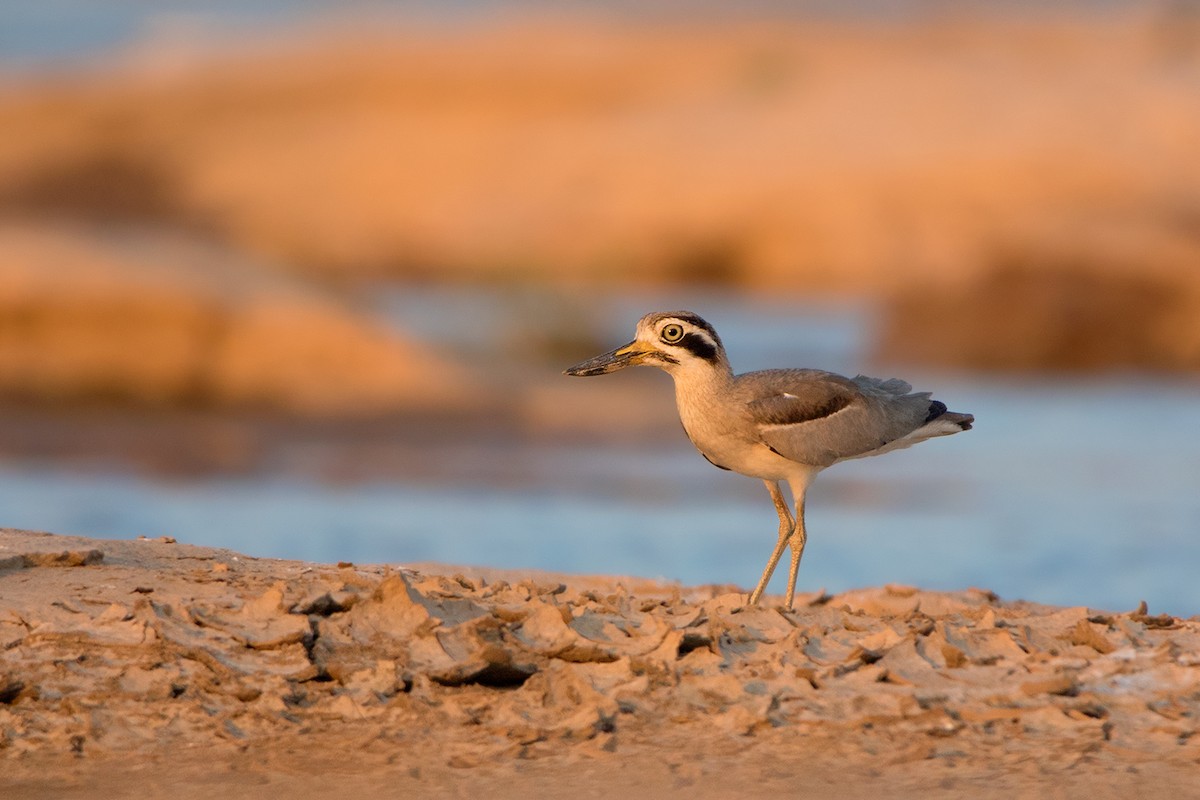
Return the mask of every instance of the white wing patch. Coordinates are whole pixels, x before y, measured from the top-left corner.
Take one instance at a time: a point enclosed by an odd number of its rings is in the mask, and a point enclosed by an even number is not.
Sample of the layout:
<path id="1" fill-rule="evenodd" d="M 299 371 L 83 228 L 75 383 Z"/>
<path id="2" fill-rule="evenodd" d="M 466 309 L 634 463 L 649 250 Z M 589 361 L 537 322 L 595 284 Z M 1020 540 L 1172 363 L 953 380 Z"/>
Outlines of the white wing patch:
<path id="1" fill-rule="evenodd" d="M 844 413 L 856 404 L 851 403 L 825 416 L 793 422 L 766 424 L 760 424 L 759 429 L 762 433 L 775 430 L 794 428 L 798 428 L 805 425 L 809 430 L 818 429 L 824 424 Z M 785 395 L 794 399 L 799 399 L 794 396 L 785 393 Z"/>

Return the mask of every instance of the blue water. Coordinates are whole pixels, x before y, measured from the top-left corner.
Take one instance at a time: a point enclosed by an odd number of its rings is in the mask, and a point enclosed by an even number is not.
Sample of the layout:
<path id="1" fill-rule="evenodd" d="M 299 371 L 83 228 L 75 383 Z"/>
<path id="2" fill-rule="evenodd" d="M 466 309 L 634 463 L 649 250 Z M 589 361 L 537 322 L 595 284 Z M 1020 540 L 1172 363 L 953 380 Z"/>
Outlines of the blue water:
<path id="1" fill-rule="evenodd" d="M 908 373 L 906 377 L 978 418 L 975 430 L 879 458 L 841 463 L 820 476 L 808 497 L 809 544 L 801 574 L 801 588 L 833 591 L 891 582 L 946 589 L 981 586 L 1006 598 L 1122 610 L 1147 600 L 1153 613 L 1200 614 L 1200 386 L 1194 382 L 1118 377 L 1082 381 L 1002 379 Z M 588 446 L 518 440 L 501 453 L 466 448 L 461 458 L 521 463 L 521 479 L 502 488 L 475 469 L 464 481 L 372 480 L 336 486 L 282 472 L 248 477 L 170 480 L 115 471 L 79 473 L 53 463 L 0 463 L 0 525 L 102 537 L 173 536 L 183 542 L 234 548 L 252 555 L 318 560 L 401 563 L 427 561 L 659 577 L 690 583 L 754 584 L 774 541 L 775 513 L 760 482 L 712 469 L 679 434 L 659 443 Z M 851 371 L 862 358 L 870 311 L 853 305 L 803 309 L 793 303 L 695 296 L 674 300 L 645 296 L 602 303 L 603 337 L 625 342 L 638 313 L 650 307 L 688 305 L 707 312 L 720 328 L 738 368 L 785 364 L 828 366 Z M 443 324 L 487 300 L 459 296 L 459 307 L 434 290 L 381 303 L 416 328 Z M 423 323 L 411 308 L 440 304 L 444 310 Z M 480 333 L 460 324 L 464 343 Z"/>
<path id="2" fill-rule="evenodd" d="M 336 4 L 314 0 L 210 0 L 202 3 L 189 0 L 0 0 L 0 70 L 21 70 L 85 66 L 146 47 L 183 47 L 275 42 L 332 26 L 353 26 L 364 30 L 415 21 L 448 22 L 493 14 L 511 4 L 503 0 L 344 0 Z"/>
<path id="3" fill-rule="evenodd" d="M 869 18 L 876 21 L 903 20 L 946 12 L 942 4 L 910 0 L 810 0 L 802 5 L 774 0 L 756 0 L 733 7 L 715 0 L 701 0 L 683 5 L 657 0 L 605 0 L 600 4 L 584 0 L 344 0 L 338 4 L 313 0 L 157 0 L 0 0 L 0 70 L 53 68 L 84 64 L 144 46 L 168 44 L 179 46 L 271 41 L 309 30 L 347 25 L 368 29 L 414 22 L 455 24 L 515 12 L 531 14 L 577 10 L 594 15 L 598 9 L 615 14 L 684 17 L 752 12 L 809 16 Z M 1076 12 L 1131 6 L 1131 0 L 1079 0 L 1066 6 Z M 1009 12 L 1038 11 L 1040 3 L 1024 0 L 1004 5 Z M 996 5 L 978 2 L 977 6 L 994 11 Z"/>

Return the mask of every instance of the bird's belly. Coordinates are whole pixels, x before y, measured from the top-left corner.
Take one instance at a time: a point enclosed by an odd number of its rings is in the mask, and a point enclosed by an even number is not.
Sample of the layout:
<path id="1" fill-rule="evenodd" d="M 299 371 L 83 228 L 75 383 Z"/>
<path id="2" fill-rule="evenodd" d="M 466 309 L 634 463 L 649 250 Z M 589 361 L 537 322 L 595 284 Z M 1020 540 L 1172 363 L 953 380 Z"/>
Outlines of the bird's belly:
<path id="1" fill-rule="evenodd" d="M 799 465 L 779 455 L 762 443 L 721 437 L 713 437 L 700 441 L 692 441 L 704 457 L 717 466 L 748 476 L 777 481 L 786 479 L 796 471 Z"/>
<path id="2" fill-rule="evenodd" d="M 742 417 L 741 407 L 699 402 L 705 398 L 677 395 L 680 420 L 689 438 L 704 457 L 717 466 L 743 475 L 775 481 L 788 480 L 811 468 L 803 466 L 783 457 L 757 438 L 757 429 Z"/>

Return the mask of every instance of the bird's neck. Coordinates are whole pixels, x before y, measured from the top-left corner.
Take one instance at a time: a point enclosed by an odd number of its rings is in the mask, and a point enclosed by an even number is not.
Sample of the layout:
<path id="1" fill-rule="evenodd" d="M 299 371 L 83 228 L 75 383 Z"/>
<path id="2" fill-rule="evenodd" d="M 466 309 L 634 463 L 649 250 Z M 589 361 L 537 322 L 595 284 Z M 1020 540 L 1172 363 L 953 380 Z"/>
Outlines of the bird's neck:
<path id="1" fill-rule="evenodd" d="M 716 362 L 686 362 L 671 371 L 675 386 L 677 402 L 681 409 L 686 405 L 703 404 L 723 396 L 733 379 L 732 371 L 727 361 L 723 359 Z"/>

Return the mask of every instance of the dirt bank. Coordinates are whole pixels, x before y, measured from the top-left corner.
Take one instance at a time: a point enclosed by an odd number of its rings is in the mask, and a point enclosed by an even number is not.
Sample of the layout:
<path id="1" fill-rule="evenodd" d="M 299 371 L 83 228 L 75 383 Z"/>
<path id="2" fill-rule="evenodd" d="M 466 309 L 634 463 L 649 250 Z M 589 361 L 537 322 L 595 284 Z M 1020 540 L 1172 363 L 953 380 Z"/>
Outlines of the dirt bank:
<path id="1" fill-rule="evenodd" d="M 1200 620 L 1002 601 L 984 590 L 938 593 L 896 586 L 801 599 L 796 610 L 744 607 L 744 596 L 725 587 L 691 588 L 639 580 L 273 561 L 165 541 L 101 541 L 8 530 L 0 533 L 0 780 L 6 798 L 259 796 L 280 791 L 303 798 L 339 793 L 429 797 L 488 796 L 763 796 L 804 791 L 815 796 L 1036 796 L 1195 795 L 1200 746 L 1196 731 L 1200 677 Z"/>
<path id="2" fill-rule="evenodd" d="M 1147 260 L 1182 249 L 1195 259 L 1200 111 L 1194 89 L 1200 58 L 1192 16 L 1163 7 L 1117 13 L 916 17 L 906 22 L 711 19 L 672 23 L 639 18 L 496 19 L 463 26 L 406 26 L 365 35 L 316 36 L 293 47 L 136 63 L 125 68 L 27 81 L 0 94 L 0 213 L 156 224 L 220 239 L 233 248 L 327 275 L 493 280 L 705 280 L 773 288 L 872 290 L 973 273 L 998 246 L 1036 246 L 1047 233 L 1086 240 L 1096 231 L 1128 239 Z"/>
<path id="3" fill-rule="evenodd" d="M 471 381 L 450 359 L 302 281 L 270 271 L 227 250 L 168 235 L 61 224 L 6 223 L 0 219 L 0 398 L 39 403 L 280 410 L 302 415 L 348 415 L 435 409 L 458 411 L 472 407 Z"/>

